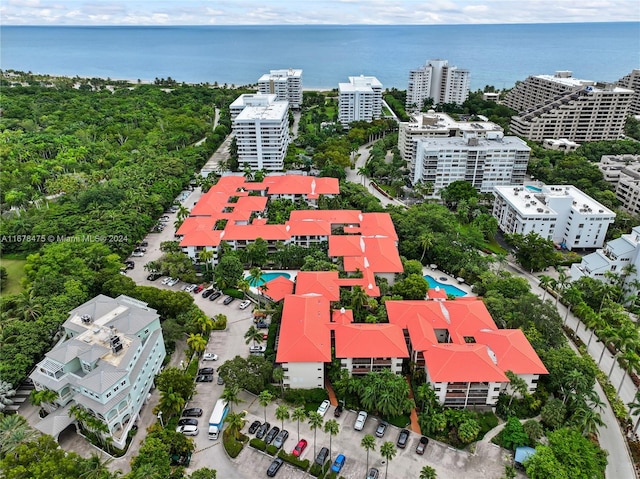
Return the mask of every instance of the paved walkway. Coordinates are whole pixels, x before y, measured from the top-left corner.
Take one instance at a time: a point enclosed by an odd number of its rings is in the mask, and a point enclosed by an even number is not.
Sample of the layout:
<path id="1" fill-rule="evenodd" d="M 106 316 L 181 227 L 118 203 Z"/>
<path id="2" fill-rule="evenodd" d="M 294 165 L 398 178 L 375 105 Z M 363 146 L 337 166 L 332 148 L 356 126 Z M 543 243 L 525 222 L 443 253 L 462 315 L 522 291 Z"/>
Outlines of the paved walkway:
<path id="1" fill-rule="evenodd" d="M 421 429 L 418 420 L 418 415 L 415 407 L 411 409 L 410 417 L 411 423 L 410 427 L 412 431 L 416 432 L 417 434 L 421 434 Z M 409 398 L 413 400 L 414 398 L 413 389 L 412 391 L 410 376 L 408 375 L 405 377 L 409 387 Z"/>
<path id="2" fill-rule="evenodd" d="M 339 402 L 330 382 L 327 377 L 327 379 L 325 379 L 325 388 L 327 391 L 331 405 L 336 406 L 338 406 Z"/>

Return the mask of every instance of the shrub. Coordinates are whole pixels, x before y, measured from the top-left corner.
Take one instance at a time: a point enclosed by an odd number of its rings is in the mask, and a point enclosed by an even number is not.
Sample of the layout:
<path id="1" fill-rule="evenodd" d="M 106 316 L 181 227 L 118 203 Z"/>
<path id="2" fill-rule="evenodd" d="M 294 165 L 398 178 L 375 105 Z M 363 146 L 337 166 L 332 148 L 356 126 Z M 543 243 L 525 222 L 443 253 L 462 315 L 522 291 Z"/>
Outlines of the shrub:
<path id="1" fill-rule="evenodd" d="M 286 462 L 305 471 L 309 468 L 310 461 L 307 459 L 301 460 L 295 456 L 287 453 L 280 449 L 278 456 Z"/>
<path id="2" fill-rule="evenodd" d="M 271 445 L 266 446 L 266 451 L 268 455 L 274 456 L 277 454 L 278 450 L 279 449 L 275 446 L 270 444 Z"/>
<path id="3" fill-rule="evenodd" d="M 320 478 L 325 476 L 326 470 L 330 467 L 328 462 L 324 468 L 318 464 L 314 463 L 311 467 L 309 471 L 309 474 L 315 477 Z"/>
<path id="4" fill-rule="evenodd" d="M 237 299 L 244 299 L 245 296 L 243 292 L 238 290 L 234 288 L 228 288 L 223 290 L 223 293 L 229 296 L 233 297 Z"/>
<path id="5" fill-rule="evenodd" d="M 228 433 L 228 429 L 223 430 L 223 444 L 226 451 L 228 455 L 232 458 L 237 457 L 241 451 L 243 447 L 243 443 L 236 440 L 232 435 Z"/>
<path id="6" fill-rule="evenodd" d="M 405 428 L 409 423 L 410 425 L 410 420 L 409 416 L 405 415 L 399 415 L 401 416 L 389 417 L 391 418 L 386 418 L 389 423 L 395 426 L 401 428 Z"/>
<path id="7" fill-rule="evenodd" d="M 313 406 L 311 410 L 315 410 L 319 406 L 321 402 L 328 398 L 328 395 L 325 389 L 321 388 L 316 388 L 314 389 L 289 389 L 285 391 L 284 400 L 290 404 L 297 405 Z"/>
<path id="8" fill-rule="evenodd" d="M 227 317 L 224 315 L 220 315 L 219 319 L 213 321 L 213 330 L 225 330 L 227 326 Z"/>
<path id="9" fill-rule="evenodd" d="M 266 445 L 264 441 L 260 439 L 254 438 L 249 441 L 250 446 L 254 448 L 264 452 L 266 449 Z"/>

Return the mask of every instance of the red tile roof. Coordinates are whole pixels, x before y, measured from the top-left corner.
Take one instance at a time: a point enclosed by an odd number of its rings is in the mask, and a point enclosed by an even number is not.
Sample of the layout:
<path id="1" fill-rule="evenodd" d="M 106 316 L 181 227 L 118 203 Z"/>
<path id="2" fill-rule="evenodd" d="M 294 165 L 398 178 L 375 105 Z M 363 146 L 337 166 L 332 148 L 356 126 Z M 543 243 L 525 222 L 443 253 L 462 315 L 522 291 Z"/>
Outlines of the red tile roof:
<path id="1" fill-rule="evenodd" d="M 449 344 L 437 344 L 423 352 L 427 366 L 428 378 L 434 382 L 508 382 L 504 372 L 494 363 L 486 346 L 479 344 Z"/>
<path id="2" fill-rule="evenodd" d="M 335 178 L 294 175 L 282 175 L 278 176 L 269 176 L 264 178 L 264 183 L 268 188 L 268 194 L 273 195 L 277 194 L 284 195 L 296 194 L 297 195 L 304 195 L 312 198 L 316 198 L 321 194 L 328 195 L 339 194 L 339 180 Z"/>
<path id="3" fill-rule="evenodd" d="M 483 330 L 475 335 L 476 342 L 488 345 L 494 352 L 497 358 L 499 367 L 504 371 L 510 370 L 516 374 L 548 374 L 548 371 L 521 330 L 517 329 L 501 329 L 493 331 Z"/>
<path id="4" fill-rule="evenodd" d="M 427 291 L 427 295 L 429 299 L 445 299 L 445 301 L 448 297 L 446 292 L 444 289 L 440 289 L 437 285 L 436 288 L 431 288 Z"/>
<path id="5" fill-rule="evenodd" d="M 328 301 L 337 301 L 341 298 L 338 283 L 338 271 L 320 272 L 307 272 L 301 271 L 297 274 L 296 283 L 295 294 L 300 295 L 310 293 L 322 294 Z"/>
<path id="6" fill-rule="evenodd" d="M 305 294 L 303 295 L 287 295 L 285 299 L 282 316 L 276 361 L 280 363 L 295 362 L 331 362 L 331 337 L 329 327 L 329 304 L 326 298 L 318 294 Z"/>
<path id="7" fill-rule="evenodd" d="M 280 301 L 286 296 L 293 293 L 294 286 L 294 282 L 287 278 L 283 276 L 279 276 L 267 282 L 267 287 L 263 294 L 268 297 L 275 301 Z M 262 285 L 257 289 L 262 290 Z"/>
<path id="8" fill-rule="evenodd" d="M 402 329 L 395 325 L 389 324 L 368 324 L 359 323 L 355 324 L 337 324 L 333 326 L 335 333 L 335 353 L 337 358 L 405 358 L 409 357 Z"/>

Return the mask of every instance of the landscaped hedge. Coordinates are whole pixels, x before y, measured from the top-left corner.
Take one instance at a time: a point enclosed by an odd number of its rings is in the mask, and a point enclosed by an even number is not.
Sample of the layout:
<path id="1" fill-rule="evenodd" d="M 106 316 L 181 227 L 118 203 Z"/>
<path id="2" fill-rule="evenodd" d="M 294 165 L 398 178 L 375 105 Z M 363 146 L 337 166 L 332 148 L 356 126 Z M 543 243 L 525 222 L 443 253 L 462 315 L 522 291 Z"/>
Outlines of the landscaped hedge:
<path id="1" fill-rule="evenodd" d="M 275 456 L 277 453 L 279 448 L 271 444 L 266 447 L 266 451 L 268 455 Z"/>
<path id="2" fill-rule="evenodd" d="M 225 330 L 227 326 L 227 318 L 225 315 L 221 315 L 220 319 L 216 320 L 214 320 L 213 325 L 213 330 Z"/>
<path id="3" fill-rule="evenodd" d="M 241 451 L 243 447 L 243 443 L 237 440 L 230 434 L 228 429 L 223 430 L 223 444 L 228 455 L 232 458 L 237 457 Z"/>
<path id="4" fill-rule="evenodd" d="M 284 400 L 289 403 L 295 405 L 306 405 L 313 406 L 313 409 L 317 408 L 325 399 L 328 399 L 328 395 L 325 389 L 321 388 L 316 388 L 314 389 L 289 389 L 285 391 Z"/>
<path id="5" fill-rule="evenodd" d="M 309 471 L 309 474 L 315 477 L 319 478 L 323 478 L 328 470 L 329 470 L 331 464 L 332 463 L 328 462 L 323 466 L 318 465 L 314 462 Z"/>
<path id="6" fill-rule="evenodd" d="M 245 296 L 243 292 L 238 290 L 234 288 L 223 289 L 223 293 L 229 296 L 233 297 L 237 299 L 244 299 Z"/>
<path id="7" fill-rule="evenodd" d="M 287 453 L 280 449 L 278 456 L 286 462 L 305 471 L 309 468 L 310 462 L 308 459 L 301 460 L 295 456 Z"/>
<path id="8" fill-rule="evenodd" d="M 250 446 L 261 451 L 265 452 L 266 448 L 266 444 L 263 440 L 255 438 L 254 438 L 249 441 Z"/>

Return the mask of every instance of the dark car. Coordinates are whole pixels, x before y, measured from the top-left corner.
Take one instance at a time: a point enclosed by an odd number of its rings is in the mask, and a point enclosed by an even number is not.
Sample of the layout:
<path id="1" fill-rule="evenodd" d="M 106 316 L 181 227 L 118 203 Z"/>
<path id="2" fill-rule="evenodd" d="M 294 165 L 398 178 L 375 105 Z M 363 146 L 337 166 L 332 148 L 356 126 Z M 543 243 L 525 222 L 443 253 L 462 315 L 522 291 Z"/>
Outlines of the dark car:
<path id="1" fill-rule="evenodd" d="M 402 429 L 399 434 L 396 444 L 398 448 L 405 448 L 407 444 L 410 434 L 408 430 L 406 429 Z"/>
<path id="2" fill-rule="evenodd" d="M 375 432 L 376 437 L 382 438 L 384 435 L 388 426 L 388 423 L 384 421 L 380 421 Z"/>
<path id="3" fill-rule="evenodd" d="M 280 448 L 283 446 L 289 435 L 288 431 L 283 429 L 278 434 L 275 438 L 273 442 L 273 444 L 276 448 Z"/>
<path id="4" fill-rule="evenodd" d="M 223 302 L 224 305 L 228 305 L 232 303 L 235 299 L 234 297 L 230 296 L 228 296 Z"/>
<path id="5" fill-rule="evenodd" d="M 197 376 L 195 381 L 198 382 L 213 382 L 213 375 L 205 374 L 201 375 L 199 375 Z"/>
<path id="6" fill-rule="evenodd" d="M 191 426 L 196 426 L 198 425 L 198 421 L 196 419 L 190 418 L 183 418 L 179 420 L 177 425 L 180 426 L 190 425 Z"/>
<path id="7" fill-rule="evenodd" d="M 279 458 L 275 458 L 267 470 L 267 476 L 270 477 L 274 477 L 282 465 L 283 464 L 283 460 Z"/>
<path id="8" fill-rule="evenodd" d="M 315 463 L 321 466 L 323 466 L 328 459 L 329 457 L 329 449 L 325 447 L 323 447 L 319 452 L 316 457 L 315 459 Z"/>
<path id="9" fill-rule="evenodd" d="M 218 291 L 214 291 L 209 298 L 210 301 L 214 301 L 220 297 L 222 293 Z"/>
<path id="10" fill-rule="evenodd" d="M 205 289 L 202 293 L 202 297 L 205 298 L 209 297 L 213 294 L 214 290 L 212 289 Z"/>
<path id="11" fill-rule="evenodd" d="M 253 421 L 248 430 L 248 431 L 250 434 L 254 434 L 261 424 L 261 422 L 257 420 L 256 420 L 254 421 Z"/>
<path id="12" fill-rule="evenodd" d="M 155 281 L 156 280 L 162 276 L 162 274 L 156 272 L 152 272 L 147 276 L 147 280 L 151 281 Z"/>
<path id="13" fill-rule="evenodd" d="M 139 243 L 139 247 L 147 247 L 148 245 L 148 241 L 144 240 L 146 241 L 142 241 Z"/>
<path id="14" fill-rule="evenodd" d="M 379 470 L 376 468 L 371 468 L 368 472 L 366 479 L 378 479 L 379 475 Z"/>
<path id="15" fill-rule="evenodd" d="M 134 269 L 135 267 L 135 262 L 130 260 L 128 260 L 124 262 L 126 269 Z"/>
<path id="16" fill-rule="evenodd" d="M 198 417 L 202 416 L 203 412 L 204 411 L 200 408 L 188 408 L 183 411 L 182 416 L 187 417 Z"/>
<path id="17" fill-rule="evenodd" d="M 256 328 L 259 329 L 267 329 L 269 326 L 269 324 L 263 321 L 258 321 L 256 324 Z"/>
<path id="18" fill-rule="evenodd" d="M 198 373 L 200 375 L 210 375 L 214 374 L 214 368 L 210 367 L 199 368 Z"/>
<path id="19" fill-rule="evenodd" d="M 261 439 L 263 439 L 266 434 L 270 428 L 270 423 L 266 422 L 262 424 L 261 424 L 259 428 L 257 429 L 256 434 L 256 438 Z"/>
<path id="20" fill-rule="evenodd" d="M 339 417 L 340 417 L 343 411 L 343 406 L 340 404 L 335 408 L 334 413 L 334 417 L 338 418 Z"/>
<path id="21" fill-rule="evenodd" d="M 416 447 L 416 453 L 420 455 L 424 454 L 426 447 L 427 446 L 429 441 L 427 437 L 423 436 L 422 436 L 419 441 L 418 445 Z"/>
<path id="22" fill-rule="evenodd" d="M 269 430 L 264 439 L 264 442 L 268 445 L 273 441 L 280 431 L 280 427 L 274 426 Z"/>

